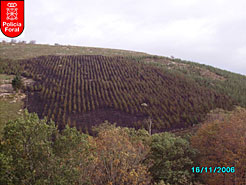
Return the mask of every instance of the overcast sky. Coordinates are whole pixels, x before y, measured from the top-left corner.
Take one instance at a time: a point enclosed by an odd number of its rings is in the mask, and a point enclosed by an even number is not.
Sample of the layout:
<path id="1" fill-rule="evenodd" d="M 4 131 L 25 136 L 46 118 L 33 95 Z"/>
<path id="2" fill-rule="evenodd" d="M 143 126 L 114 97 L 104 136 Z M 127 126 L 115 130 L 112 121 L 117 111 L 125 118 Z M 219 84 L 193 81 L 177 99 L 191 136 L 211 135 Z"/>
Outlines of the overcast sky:
<path id="1" fill-rule="evenodd" d="M 246 75 L 246 0 L 137 0 L 32 0 L 25 0 L 25 29 L 22 35 L 16 40 L 35 40 L 39 43 L 55 44 L 53 43 L 110 48 L 123 49 L 147 52 L 147 53 L 165 56 L 172 56 L 183 59 L 210 65 Z M 1 40 L 9 40 L 1 33 L 0 35 Z"/>

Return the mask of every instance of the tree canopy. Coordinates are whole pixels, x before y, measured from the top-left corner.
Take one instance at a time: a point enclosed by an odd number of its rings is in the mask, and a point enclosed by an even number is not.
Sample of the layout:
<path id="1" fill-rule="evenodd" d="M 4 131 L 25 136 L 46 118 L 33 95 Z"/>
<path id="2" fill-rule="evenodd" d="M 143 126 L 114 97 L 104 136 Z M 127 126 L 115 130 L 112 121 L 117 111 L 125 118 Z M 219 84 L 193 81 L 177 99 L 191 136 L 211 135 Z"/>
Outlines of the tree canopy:
<path id="1" fill-rule="evenodd" d="M 22 88 L 23 87 L 23 83 L 20 75 L 16 75 L 14 79 L 12 81 L 12 85 L 14 90 L 18 90 Z"/>
<path id="2" fill-rule="evenodd" d="M 88 140 L 87 136 L 77 131 L 76 129 L 67 127 L 60 134 L 57 129 L 54 122 L 48 122 L 46 119 L 40 120 L 36 114 L 30 114 L 25 112 L 24 116 L 14 121 L 10 121 L 5 127 L 0 147 L 0 184 L 75 184 L 78 180 L 81 175 L 81 166 L 87 164 L 85 163 L 89 160 L 86 154 L 89 150 Z M 86 181 L 85 177 L 82 182 Z M 79 154 L 80 158 L 77 158 Z"/>
<path id="3" fill-rule="evenodd" d="M 246 184 L 246 132 L 246 109 L 239 108 L 234 111 L 224 116 L 218 120 L 209 121 L 202 126 L 198 131 L 195 136 L 191 138 L 192 145 L 200 151 L 200 157 L 199 161 L 201 166 L 216 167 L 235 167 L 235 173 L 203 173 L 202 175 L 205 182 L 212 185 L 223 184 L 225 183 L 230 184 Z"/>
<path id="4" fill-rule="evenodd" d="M 164 181 L 165 183 L 176 184 L 186 184 L 192 181 L 193 176 L 190 172 L 191 167 L 194 163 L 193 159 L 196 153 L 194 149 L 190 145 L 188 141 L 179 137 L 177 137 L 170 133 L 166 133 L 156 134 L 152 136 L 152 140 L 150 152 L 148 158 L 148 160 L 152 161 L 152 166 L 150 167 L 150 171 L 155 181 L 155 182 Z"/>

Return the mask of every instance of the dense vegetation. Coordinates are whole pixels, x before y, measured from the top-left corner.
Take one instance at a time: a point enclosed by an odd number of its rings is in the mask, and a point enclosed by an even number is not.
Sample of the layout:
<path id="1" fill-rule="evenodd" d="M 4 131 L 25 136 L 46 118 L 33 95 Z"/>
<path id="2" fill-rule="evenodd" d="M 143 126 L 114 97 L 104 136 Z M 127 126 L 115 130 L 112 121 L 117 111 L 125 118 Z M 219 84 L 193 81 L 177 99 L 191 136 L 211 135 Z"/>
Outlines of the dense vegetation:
<path id="1" fill-rule="evenodd" d="M 149 135 L 147 131 L 142 129 L 138 130 L 131 128 L 116 127 L 115 125 L 107 123 L 101 124 L 93 129 L 94 137 L 88 135 L 68 126 L 62 131 L 58 130 L 54 123 L 46 120 L 40 120 L 36 114 L 30 114 L 26 112 L 22 117 L 16 120 L 8 122 L 4 129 L 3 136 L 0 141 L 0 184 L 93 184 L 100 185 L 111 184 L 115 185 L 128 184 L 134 185 L 141 184 L 155 184 L 163 185 L 167 184 L 178 185 L 194 185 L 203 184 L 216 185 L 221 184 L 238 185 L 245 184 L 246 180 L 245 174 L 246 172 L 246 142 L 246 127 L 245 122 L 246 114 L 246 110 L 239 108 L 232 112 L 217 115 L 218 118 L 206 122 L 198 131 L 194 136 L 186 136 L 187 140 L 169 133 L 165 133 Z M 235 167 L 235 173 L 193 173 L 191 168 L 197 166 L 218 167 Z"/>
<path id="2" fill-rule="evenodd" d="M 53 123 L 45 120 L 41 120 L 34 114 L 29 114 L 26 112 L 23 117 L 8 123 L 5 128 L 3 137 L 0 146 L 0 184 L 74 184 L 94 184 L 99 185 L 112 184 L 116 185 L 125 184 L 137 185 L 138 184 L 148 184 L 157 182 L 161 179 L 172 184 L 185 184 L 181 182 L 192 182 L 194 179 L 189 169 L 193 162 L 187 154 L 193 150 L 188 145 L 187 141 L 170 134 L 158 135 L 153 135 L 153 144 L 152 137 L 144 130 L 138 130 L 126 128 L 122 128 L 106 123 L 95 128 L 96 137 L 92 137 L 82 133 L 73 128 L 66 127 L 62 132 L 59 132 Z M 163 153 L 161 159 L 158 155 L 158 151 L 155 149 L 158 144 L 165 146 L 172 154 Z M 176 169 L 170 168 L 168 164 L 164 159 L 174 163 L 177 157 L 181 157 L 187 161 L 177 160 L 178 163 L 183 163 Z M 156 166 L 157 161 L 161 161 L 162 165 L 161 174 L 152 169 Z M 175 154 L 176 149 L 181 150 L 185 150 L 185 154 Z M 147 156 L 150 150 L 151 155 Z M 152 180 L 152 175 L 156 178 Z"/>
<path id="3" fill-rule="evenodd" d="M 11 73 L 11 71 L 21 71 L 23 76 L 32 78 L 37 81 L 35 86 L 27 89 L 29 92 L 27 106 L 28 110 L 32 112 L 37 112 L 40 117 L 46 116 L 57 122 L 60 128 L 64 128 L 67 122 L 70 126 L 75 126 L 83 131 L 90 130 L 91 125 L 100 123 L 106 120 L 116 122 L 120 125 L 138 128 L 147 128 L 145 119 L 151 119 L 153 123 L 152 128 L 153 132 L 161 131 L 191 126 L 201 121 L 210 110 L 216 108 L 231 109 L 234 102 L 230 97 L 215 91 L 215 90 L 204 87 L 190 80 L 183 75 L 178 73 L 174 74 L 154 66 L 149 66 L 131 59 L 122 57 L 88 56 L 42 56 L 36 58 L 22 61 L 18 63 L 20 65 L 10 63 L 5 69 L 6 72 Z"/>
<path id="4" fill-rule="evenodd" d="M 211 174 L 207 173 L 202 173 L 203 180 L 210 185 L 225 184 L 235 184 L 237 185 L 246 184 L 246 110 L 244 109 L 238 108 L 233 112 L 218 116 L 216 119 L 208 121 L 204 124 L 192 138 L 191 141 L 192 145 L 200 151 L 200 155 L 198 159 L 200 166 L 209 166 L 234 167 L 235 169 L 235 173 L 215 173 Z"/>

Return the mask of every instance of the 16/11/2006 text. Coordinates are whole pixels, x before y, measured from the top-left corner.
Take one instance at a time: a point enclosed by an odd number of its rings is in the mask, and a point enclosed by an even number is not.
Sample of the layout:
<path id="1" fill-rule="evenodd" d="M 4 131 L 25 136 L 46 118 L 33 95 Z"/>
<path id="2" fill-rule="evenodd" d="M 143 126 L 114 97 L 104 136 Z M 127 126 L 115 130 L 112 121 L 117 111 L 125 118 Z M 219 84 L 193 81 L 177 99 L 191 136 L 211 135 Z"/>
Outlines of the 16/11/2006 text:
<path id="1" fill-rule="evenodd" d="M 192 172 L 193 173 L 235 173 L 235 167 L 193 167 L 191 168 Z"/>

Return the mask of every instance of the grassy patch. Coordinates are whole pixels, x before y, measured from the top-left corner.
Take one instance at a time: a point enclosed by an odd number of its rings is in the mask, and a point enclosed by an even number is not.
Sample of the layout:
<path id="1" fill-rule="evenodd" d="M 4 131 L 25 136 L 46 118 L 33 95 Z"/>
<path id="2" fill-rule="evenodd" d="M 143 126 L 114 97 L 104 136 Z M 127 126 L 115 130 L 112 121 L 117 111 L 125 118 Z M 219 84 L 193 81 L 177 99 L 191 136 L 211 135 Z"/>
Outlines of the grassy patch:
<path id="1" fill-rule="evenodd" d="M 13 102 L 13 97 L 9 98 L 0 99 L 0 136 L 1 136 L 3 129 L 6 123 L 10 120 L 12 120 L 17 118 L 21 115 L 20 114 L 19 110 L 23 108 L 23 104 L 25 104 L 21 101 L 19 101 Z"/>
<path id="2" fill-rule="evenodd" d="M 9 80 L 13 79 L 14 75 L 12 75 L 0 74 L 0 80 Z"/>
<path id="3" fill-rule="evenodd" d="M 0 85 L 8 83 L 12 83 L 11 82 L 14 77 L 14 75 L 12 75 L 0 74 Z"/>
<path id="4" fill-rule="evenodd" d="M 47 45 L 35 44 L 7 43 L 0 43 L 0 48 L 1 58 L 4 59 L 9 59 L 14 60 L 31 58 L 44 55 L 94 55 L 115 56 L 140 56 L 147 55 L 146 53 L 140 52 L 130 51 L 126 50 L 112 49 L 103 48 L 87 47 L 72 46 L 66 45 Z"/>

